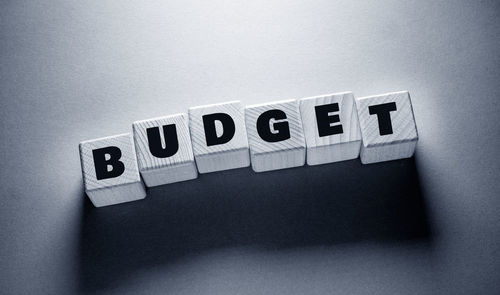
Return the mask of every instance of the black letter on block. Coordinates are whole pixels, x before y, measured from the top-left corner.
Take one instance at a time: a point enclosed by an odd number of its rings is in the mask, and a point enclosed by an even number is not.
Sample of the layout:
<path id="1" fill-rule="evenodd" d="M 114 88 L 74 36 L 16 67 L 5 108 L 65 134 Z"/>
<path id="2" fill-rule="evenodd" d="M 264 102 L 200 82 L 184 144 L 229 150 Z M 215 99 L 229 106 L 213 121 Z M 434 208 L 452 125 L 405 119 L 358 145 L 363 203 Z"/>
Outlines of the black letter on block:
<path id="1" fill-rule="evenodd" d="M 274 110 L 269 110 L 261 114 L 258 118 L 256 123 L 259 136 L 266 142 L 277 142 L 289 139 L 290 135 L 289 124 L 285 121 L 273 123 L 273 129 L 272 131 L 269 124 L 271 119 L 278 120 L 282 120 L 287 119 L 286 113 L 281 110 L 273 109 Z"/>
<path id="2" fill-rule="evenodd" d="M 204 115 L 202 116 L 204 127 L 205 135 L 207 146 L 211 146 L 215 145 L 224 144 L 230 141 L 233 137 L 235 133 L 235 125 L 233 120 L 228 114 L 224 113 L 216 113 L 212 114 Z M 222 135 L 218 137 L 216 130 L 215 121 L 219 121 L 222 125 L 223 129 Z"/>
<path id="3" fill-rule="evenodd" d="M 397 110 L 395 101 L 390 103 L 381 104 L 379 105 L 369 106 L 369 114 L 372 115 L 376 114 L 378 119 L 379 129 L 380 136 L 385 135 L 393 134 L 393 132 L 390 114 L 391 111 L 395 111 Z"/>
<path id="4" fill-rule="evenodd" d="M 341 124 L 333 125 L 331 124 L 335 123 L 339 123 L 340 121 L 339 115 L 335 114 L 336 115 L 329 115 L 329 113 L 338 112 L 339 108 L 338 103 L 329 104 L 316 106 L 315 105 L 315 109 L 318 131 L 320 137 L 343 133 L 343 129 Z"/>
<path id="5" fill-rule="evenodd" d="M 163 125 L 163 132 L 165 143 L 165 149 L 162 146 L 159 127 L 155 127 L 147 128 L 147 134 L 149 146 L 150 151 L 152 155 L 158 158 L 166 158 L 174 155 L 177 153 L 179 146 L 176 128 L 175 124 Z"/>
<path id="6" fill-rule="evenodd" d="M 92 150 L 94 162 L 96 175 L 96 179 L 99 180 L 117 177 L 124 173 L 125 168 L 123 163 L 119 160 L 122 154 L 120 149 L 115 146 L 111 146 L 103 148 Z M 106 159 L 106 155 L 109 155 L 109 159 Z M 111 170 L 108 170 L 108 166 L 111 166 Z"/>

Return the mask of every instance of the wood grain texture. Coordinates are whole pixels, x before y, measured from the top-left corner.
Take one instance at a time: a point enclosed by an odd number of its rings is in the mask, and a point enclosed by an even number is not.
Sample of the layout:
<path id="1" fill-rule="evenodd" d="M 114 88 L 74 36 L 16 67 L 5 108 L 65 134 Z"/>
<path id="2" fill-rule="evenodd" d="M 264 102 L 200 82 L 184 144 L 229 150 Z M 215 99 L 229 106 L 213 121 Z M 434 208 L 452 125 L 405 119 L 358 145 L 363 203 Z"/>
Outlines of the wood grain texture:
<path id="1" fill-rule="evenodd" d="M 414 153 L 415 148 L 418 140 L 418 134 L 414 117 L 410 96 L 408 91 L 395 92 L 379 95 L 357 98 L 356 101 L 360 126 L 363 140 L 360 155 L 361 160 L 363 164 L 367 164 L 411 157 Z M 379 126 L 377 115 L 370 115 L 368 107 L 391 102 L 395 102 L 397 110 L 390 112 L 392 128 L 393 134 L 380 135 Z"/>
<path id="2" fill-rule="evenodd" d="M 155 186 L 198 178 L 198 175 L 195 164 L 188 125 L 188 115 L 183 113 L 145 120 L 137 121 L 133 123 L 134 140 L 137 152 L 139 170 L 147 187 Z M 162 127 L 165 125 L 175 125 L 178 143 L 178 151 L 172 156 L 164 158 L 155 157 L 150 151 L 147 133 L 148 128 L 158 127 L 160 130 L 160 135 L 163 148 L 168 144 L 165 140 Z"/>
<path id="3" fill-rule="evenodd" d="M 93 204 L 97 207 L 116 204 L 145 198 L 146 194 L 144 187 L 140 178 L 135 150 L 131 134 L 123 134 L 81 142 L 79 145 L 83 179 L 86 192 Z M 124 164 L 125 170 L 120 176 L 112 178 L 97 180 L 92 151 L 101 148 L 110 146 L 115 146 L 119 148 L 122 154 L 120 160 Z"/>
<path id="4" fill-rule="evenodd" d="M 305 142 L 298 104 L 296 100 L 284 100 L 282 101 L 247 106 L 245 109 L 245 119 L 250 149 L 251 161 L 252 167 L 255 172 L 260 172 L 287 168 L 301 166 L 305 164 Z M 290 138 L 279 142 L 269 142 L 265 141 L 259 136 L 256 125 L 258 117 L 263 113 L 273 109 L 282 110 L 286 115 L 290 131 Z M 272 126 L 273 122 L 268 123 Z"/>
<path id="5" fill-rule="evenodd" d="M 245 124 L 243 107 L 239 101 L 232 101 L 230 102 L 193 107 L 189 109 L 189 122 L 194 154 L 199 173 L 206 173 L 250 166 L 249 148 Z M 235 132 L 232 139 L 226 143 L 209 146 L 207 146 L 202 116 L 215 113 L 223 113 L 227 114 L 233 119 L 235 126 Z M 223 130 L 221 124 L 216 124 L 217 134 L 222 134 Z"/>
<path id="6" fill-rule="evenodd" d="M 352 92 L 344 92 L 342 93 L 330 94 L 300 99 L 299 103 L 307 150 L 307 161 L 308 165 L 314 165 L 335 162 L 358 158 L 361 144 L 361 135 L 354 98 Z M 343 133 L 326 136 L 319 136 L 315 107 L 334 103 L 338 103 L 339 112 L 335 112 L 339 117 L 340 122 L 333 125 L 342 125 Z"/>

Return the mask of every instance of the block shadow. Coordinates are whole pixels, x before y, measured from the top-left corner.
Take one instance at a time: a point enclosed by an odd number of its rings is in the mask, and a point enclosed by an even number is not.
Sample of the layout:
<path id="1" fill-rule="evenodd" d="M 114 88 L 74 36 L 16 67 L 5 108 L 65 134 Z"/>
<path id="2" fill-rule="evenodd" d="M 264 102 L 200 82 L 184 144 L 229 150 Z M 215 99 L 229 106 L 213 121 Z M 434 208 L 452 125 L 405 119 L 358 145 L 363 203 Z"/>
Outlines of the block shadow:
<path id="1" fill-rule="evenodd" d="M 161 265 L 175 263 L 178 259 L 213 249 L 239 246 L 278 250 L 293 247 L 324 246 L 342 243 L 357 243 L 365 241 L 385 243 L 397 243 L 405 241 L 431 242 L 432 233 L 421 191 L 414 158 L 368 165 L 362 165 L 358 160 L 315 166 L 308 166 L 256 174 L 249 168 L 200 175 L 198 179 L 149 189 L 146 200 L 95 209 L 86 196 L 82 217 L 79 256 L 79 290 L 83 293 L 91 293 L 115 286 L 135 271 Z"/>

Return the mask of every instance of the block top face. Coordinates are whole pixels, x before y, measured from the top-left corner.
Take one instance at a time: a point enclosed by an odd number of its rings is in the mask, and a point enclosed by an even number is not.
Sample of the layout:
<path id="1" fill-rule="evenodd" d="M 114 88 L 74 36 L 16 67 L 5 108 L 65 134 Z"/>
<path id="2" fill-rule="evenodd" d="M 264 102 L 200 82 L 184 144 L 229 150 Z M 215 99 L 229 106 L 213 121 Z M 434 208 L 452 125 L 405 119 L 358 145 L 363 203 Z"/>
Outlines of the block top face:
<path id="1" fill-rule="evenodd" d="M 361 134 L 354 98 L 352 92 L 344 92 L 342 93 L 337 93 L 305 98 L 299 100 L 300 110 L 306 143 L 308 147 L 316 147 L 362 140 L 361 139 Z M 338 116 L 334 123 L 330 123 L 330 126 L 341 126 L 342 132 L 329 135 L 320 136 L 318 127 L 318 123 L 316 107 L 326 106 L 332 104 L 337 104 L 330 107 L 329 118 L 334 118 L 334 116 Z"/>
<path id="2" fill-rule="evenodd" d="M 253 105 L 245 107 L 245 116 L 250 150 L 252 154 L 259 154 L 301 148 L 305 148 L 305 142 L 298 104 L 297 101 L 292 99 L 262 104 Z M 261 122 L 265 123 L 263 127 L 268 132 L 275 134 L 281 132 L 280 130 L 287 124 L 290 135 L 288 139 L 272 142 L 266 141 L 259 135 L 257 123 L 261 115 L 272 110 L 277 110 L 283 112 L 287 117 L 283 119 L 270 118 L 269 120 L 265 119 Z"/>
<path id="3" fill-rule="evenodd" d="M 240 101 L 232 101 L 224 103 L 199 106 L 189 108 L 189 125 L 191 133 L 194 154 L 197 156 L 243 149 L 248 149 L 248 141 L 244 118 L 244 111 Z M 216 144 L 210 141 L 210 144 L 207 143 L 207 137 L 204 120 L 207 120 L 207 127 L 211 130 L 215 129 L 215 133 L 211 136 L 220 138 Z M 233 130 L 234 132 L 233 136 L 229 137 Z M 221 113 L 223 115 L 213 115 Z M 231 124 L 231 118 L 234 125 Z"/>
<path id="4" fill-rule="evenodd" d="M 357 98 L 356 102 L 361 130 L 363 139 L 363 146 L 370 147 L 392 143 L 411 141 L 418 140 L 418 135 L 409 93 L 406 91 L 402 91 L 379 95 Z M 379 127 L 379 117 L 384 117 L 383 113 L 390 115 L 390 125 L 384 124 Z"/>
<path id="5" fill-rule="evenodd" d="M 99 189 L 107 187 L 139 182 L 140 178 L 136 158 L 135 150 L 131 134 L 127 134 L 129 133 L 86 141 L 81 142 L 79 146 L 80 152 L 81 162 L 83 173 L 83 178 L 86 190 L 90 190 Z M 114 157 L 109 154 L 104 153 L 103 157 L 107 160 L 116 159 L 123 163 L 124 167 L 124 170 L 122 174 L 116 177 L 103 179 L 98 180 L 94 160 L 94 150 L 97 150 L 110 147 L 115 151 L 119 149 L 121 153 L 119 158 Z"/>
<path id="6" fill-rule="evenodd" d="M 133 122 L 134 141 L 137 151 L 137 157 L 140 171 L 146 171 L 174 165 L 183 164 L 194 161 L 190 135 L 188 125 L 188 116 L 184 113 Z M 148 130 L 152 136 L 159 136 L 161 143 L 161 149 L 171 150 L 160 156 L 155 156 L 151 151 Z M 173 156 L 168 154 L 173 152 Z M 155 132 L 151 132 L 153 129 Z"/>

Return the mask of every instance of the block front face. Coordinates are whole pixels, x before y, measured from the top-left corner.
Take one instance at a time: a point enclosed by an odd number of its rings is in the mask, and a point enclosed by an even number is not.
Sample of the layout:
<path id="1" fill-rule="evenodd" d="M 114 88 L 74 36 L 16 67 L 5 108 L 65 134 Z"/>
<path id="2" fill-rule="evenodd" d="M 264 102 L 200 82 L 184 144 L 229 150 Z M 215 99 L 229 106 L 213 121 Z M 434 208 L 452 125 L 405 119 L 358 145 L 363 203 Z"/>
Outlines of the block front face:
<path id="1" fill-rule="evenodd" d="M 367 148 L 362 147 L 360 159 L 363 164 L 377 163 L 378 162 L 407 158 L 411 157 L 414 153 L 417 141 L 415 140 L 413 141 L 409 141 L 387 145 L 383 145 Z"/>
<path id="2" fill-rule="evenodd" d="M 343 92 L 345 93 L 332 94 L 301 99 L 299 102 L 304 132 L 307 148 L 307 152 L 308 164 L 313 165 L 333 162 L 351 159 L 358 157 L 361 143 L 361 134 L 354 98 L 351 92 Z"/>
<path id="3" fill-rule="evenodd" d="M 410 157 L 413 153 L 418 136 L 409 93 L 406 91 L 397 92 L 380 95 L 358 98 L 356 101 L 359 119 L 363 140 L 361 155 L 361 159 L 363 163 L 371 163 L 396 159 Z"/>
<path id="4" fill-rule="evenodd" d="M 204 173 L 250 166 L 249 148 L 244 118 L 244 111 L 242 106 L 239 101 L 232 101 L 232 102 L 194 107 L 189 109 L 189 124 L 192 140 L 194 156 L 200 173 Z"/>
<path id="5" fill-rule="evenodd" d="M 109 187 L 101 189 L 87 191 L 87 194 L 90 199 L 95 207 L 99 207 L 117 204 L 127 202 L 138 200 L 145 198 L 146 192 L 144 186 L 142 182 L 135 182 L 133 183 L 123 184 L 121 185 Z"/>
<path id="6" fill-rule="evenodd" d="M 169 116 L 139 121 L 133 123 L 134 138 L 138 159 L 139 169 L 148 187 L 196 178 L 197 174 L 195 167 L 190 135 L 188 125 L 188 118 L 187 114 L 178 114 Z"/>
<path id="7" fill-rule="evenodd" d="M 245 110 L 246 125 L 252 160 L 252 166 L 256 172 L 300 166 L 304 164 L 305 156 L 305 140 L 303 134 L 302 124 L 297 101 L 293 100 L 286 100 L 272 103 L 248 106 Z M 262 163 L 258 162 L 262 159 Z"/>
<path id="8" fill-rule="evenodd" d="M 119 135 L 82 142 L 79 147 L 84 181 L 85 187 L 87 191 L 106 188 L 126 184 L 137 182 L 141 182 L 138 169 L 135 150 L 131 134 L 123 134 Z M 95 161 L 98 161 L 97 166 L 103 169 L 96 168 Z"/>

